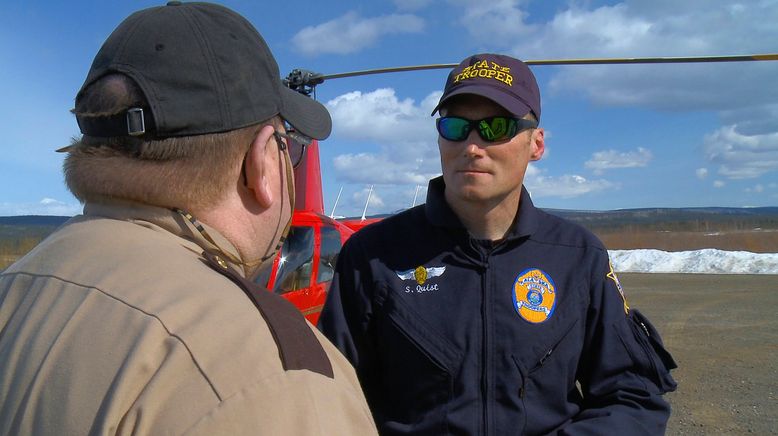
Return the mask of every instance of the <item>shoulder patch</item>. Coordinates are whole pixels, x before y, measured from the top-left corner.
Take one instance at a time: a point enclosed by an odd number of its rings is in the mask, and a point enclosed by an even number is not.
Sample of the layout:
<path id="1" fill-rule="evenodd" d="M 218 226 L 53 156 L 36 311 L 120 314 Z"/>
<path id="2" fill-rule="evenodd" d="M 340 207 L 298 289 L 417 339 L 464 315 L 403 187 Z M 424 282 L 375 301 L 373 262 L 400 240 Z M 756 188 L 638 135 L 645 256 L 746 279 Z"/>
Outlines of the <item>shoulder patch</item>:
<path id="1" fill-rule="evenodd" d="M 514 307 L 519 315 L 525 320 L 531 323 L 535 324 L 544 322 L 552 316 L 555 308 L 556 300 L 556 288 L 553 280 L 548 274 L 541 270 L 536 268 L 529 268 L 518 274 L 514 282 L 513 289 L 513 299 Z"/>
<path id="2" fill-rule="evenodd" d="M 609 261 L 609 267 L 610 271 L 605 276 L 610 279 L 614 282 L 617 289 L 621 296 L 623 303 L 625 314 L 629 314 L 629 307 L 622 287 L 613 267 L 612 262 Z"/>

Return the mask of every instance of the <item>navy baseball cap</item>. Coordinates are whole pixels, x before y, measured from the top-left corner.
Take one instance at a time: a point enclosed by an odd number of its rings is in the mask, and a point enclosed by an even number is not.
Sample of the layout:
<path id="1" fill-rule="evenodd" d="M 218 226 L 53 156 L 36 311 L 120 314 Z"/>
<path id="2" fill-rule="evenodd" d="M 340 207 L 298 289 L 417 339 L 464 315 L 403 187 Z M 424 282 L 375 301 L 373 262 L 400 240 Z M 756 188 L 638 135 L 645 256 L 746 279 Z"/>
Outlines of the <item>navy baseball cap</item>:
<path id="1" fill-rule="evenodd" d="M 525 63 L 517 59 L 503 55 L 485 53 L 471 56 L 464 60 L 450 72 L 442 95 L 431 115 L 435 114 L 452 96 L 463 94 L 473 94 L 482 96 L 495 102 L 520 119 L 531 111 L 540 122 L 541 109 L 539 88 L 532 72 Z"/>
<path id="2" fill-rule="evenodd" d="M 170 1 L 167 5 L 140 10 L 129 16 L 113 31 L 97 54 L 84 83 L 76 98 L 77 104 L 86 88 L 105 75 L 116 73 L 126 75 L 137 83 L 149 103 L 147 108 L 132 108 L 124 115 L 105 117 L 77 117 L 82 134 L 92 136 L 147 136 L 157 138 L 224 132 L 257 124 L 279 115 L 301 133 L 312 138 L 325 139 L 331 133 L 331 116 L 322 104 L 283 85 L 277 63 L 262 36 L 244 17 L 225 7 L 209 3 Z"/>

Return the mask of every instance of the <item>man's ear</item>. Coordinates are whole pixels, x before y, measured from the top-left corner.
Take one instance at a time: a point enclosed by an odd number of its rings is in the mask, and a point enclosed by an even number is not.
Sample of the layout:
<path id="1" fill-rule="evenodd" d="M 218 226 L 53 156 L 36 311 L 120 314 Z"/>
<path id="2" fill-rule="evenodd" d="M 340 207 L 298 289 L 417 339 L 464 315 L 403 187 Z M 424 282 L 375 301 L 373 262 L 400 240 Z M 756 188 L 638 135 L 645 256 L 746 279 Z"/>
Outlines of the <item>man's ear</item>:
<path id="1" fill-rule="evenodd" d="M 270 143 L 274 130 L 273 126 L 267 125 L 260 130 L 255 137 L 245 157 L 246 187 L 252 193 L 254 198 L 261 207 L 266 208 L 272 204 L 274 192 L 270 182 L 270 178 L 273 173 L 274 162 L 273 154 L 268 152 L 269 148 L 275 146 Z"/>
<path id="2" fill-rule="evenodd" d="M 536 161 L 540 159 L 543 155 L 545 150 L 544 133 L 543 128 L 537 128 L 532 131 L 530 147 L 530 161 Z"/>

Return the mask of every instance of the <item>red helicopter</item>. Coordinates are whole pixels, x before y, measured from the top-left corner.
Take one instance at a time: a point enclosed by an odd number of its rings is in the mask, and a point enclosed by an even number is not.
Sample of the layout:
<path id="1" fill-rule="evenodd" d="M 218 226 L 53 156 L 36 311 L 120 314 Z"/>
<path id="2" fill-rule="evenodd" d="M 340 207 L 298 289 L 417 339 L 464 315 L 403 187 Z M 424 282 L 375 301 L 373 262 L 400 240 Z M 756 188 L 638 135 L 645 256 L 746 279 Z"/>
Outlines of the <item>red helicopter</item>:
<path id="1" fill-rule="evenodd" d="M 311 323 L 316 324 L 325 301 L 329 285 L 334 273 L 334 268 L 338 254 L 344 242 L 357 230 L 382 218 L 350 219 L 337 220 L 325 215 L 323 197 L 318 146 L 318 142 L 314 140 L 305 150 L 305 155 L 299 166 L 295 170 L 295 184 L 296 188 L 295 207 L 288 236 L 270 268 L 260 274 L 257 282 L 286 298 L 296 306 Z"/>
<path id="2" fill-rule="evenodd" d="M 295 171 L 296 200 L 289 235 L 270 267 L 260 273 L 255 282 L 281 295 L 294 304 L 312 324 L 316 325 L 325 301 L 339 252 L 343 244 L 352 234 L 367 225 L 379 221 L 383 217 L 364 217 L 336 219 L 325 215 L 318 144 L 315 139 L 305 150 L 305 156 Z M 642 64 L 665 63 L 733 62 L 778 60 L 778 54 L 761 54 L 756 55 L 632 58 L 578 59 L 543 60 L 525 61 L 528 65 Z M 315 86 L 331 79 L 374 74 L 433 69 L 453 68 L 458 64 L 434 64 L 378 69 L 328 75 L 322 75 L 305 70 L 295 69 L 283 80 L 285 85 L 308 96 L 314 94 Z"/>

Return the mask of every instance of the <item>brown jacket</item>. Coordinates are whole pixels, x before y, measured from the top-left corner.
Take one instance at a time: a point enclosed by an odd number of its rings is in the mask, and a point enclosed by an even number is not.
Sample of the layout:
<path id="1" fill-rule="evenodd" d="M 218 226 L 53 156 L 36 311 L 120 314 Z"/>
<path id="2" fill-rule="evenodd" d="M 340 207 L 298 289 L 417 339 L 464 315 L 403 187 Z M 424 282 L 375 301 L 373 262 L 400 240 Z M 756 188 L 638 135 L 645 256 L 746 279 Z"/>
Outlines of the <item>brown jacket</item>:
<path id="1" fill-rule="evenodd" d="M 128 203 L 85 206 L 85 215 L 74 218 L 0 275 L 0 434 L 95 434 L 226 434 L 291 434 L 308 435 L 375 434 L 375 427 L 352 367 L 318 331 L 300 318 L 288 317 L 299 328 L 279 333 L 235 282 L 206 263 L 202 252 L 214 248 L 189 222 L 170 210 Z M 315 344 L 298 348 L 292 359 L 282 351 L 301 333 Z M 207 231 L 219 246 L 237 256 L 235 248 L 210 227 Z M 317 348 L 330 372 L 308 365 Z"/>

